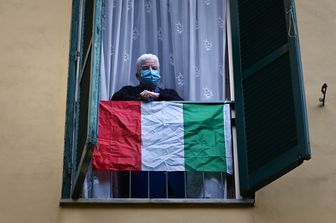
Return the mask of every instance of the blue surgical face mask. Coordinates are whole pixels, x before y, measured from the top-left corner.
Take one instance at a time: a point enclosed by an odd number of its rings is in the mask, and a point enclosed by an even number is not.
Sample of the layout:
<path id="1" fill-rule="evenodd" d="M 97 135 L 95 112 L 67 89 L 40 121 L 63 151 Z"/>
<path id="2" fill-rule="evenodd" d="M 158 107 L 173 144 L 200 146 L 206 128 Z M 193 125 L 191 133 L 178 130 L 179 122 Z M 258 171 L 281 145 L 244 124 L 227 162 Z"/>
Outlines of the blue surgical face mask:
<path id="1" fill-rule="evenodd" d="M 146 85 L 158 85 L 159 81 L 160 83 L 160 79 L 161 79 L 159 70 L 152 70 L 149 69 L 145 70 L 141 70 L 140 72 L 141 76 L 140 78 L 140 82 Z"/>

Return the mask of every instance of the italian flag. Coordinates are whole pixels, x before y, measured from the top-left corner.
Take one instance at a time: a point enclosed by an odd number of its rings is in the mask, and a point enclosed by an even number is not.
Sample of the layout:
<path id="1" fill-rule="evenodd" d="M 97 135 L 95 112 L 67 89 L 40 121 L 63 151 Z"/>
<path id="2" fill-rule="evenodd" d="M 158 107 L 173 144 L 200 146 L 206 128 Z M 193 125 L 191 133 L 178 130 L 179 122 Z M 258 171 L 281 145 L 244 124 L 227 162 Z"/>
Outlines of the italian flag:
<path id="1" fill-rule="evenodd" d="M 232 162 L 231 139 L 229 105 L 219 104 L 197 104 L 170 102 L 113 101 L 101 101 L 99 111 L 98 144 L 93 153 L 93 165 L 96 170 L 121 170 L 144 171 L 198 171 L 223 172 L 232 173 Z"/>

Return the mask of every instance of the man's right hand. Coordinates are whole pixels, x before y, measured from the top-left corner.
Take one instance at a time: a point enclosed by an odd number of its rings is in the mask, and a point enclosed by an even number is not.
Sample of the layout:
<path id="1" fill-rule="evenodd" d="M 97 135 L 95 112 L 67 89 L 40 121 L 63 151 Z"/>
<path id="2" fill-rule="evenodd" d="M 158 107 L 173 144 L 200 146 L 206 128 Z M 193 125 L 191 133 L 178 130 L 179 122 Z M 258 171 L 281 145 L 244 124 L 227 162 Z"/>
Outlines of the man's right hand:
<path id="1" fill-rule="evenodd" d="M 159 98 L 160 94 L 158 93 L 153 92 L 151 91 L 146 90 L 142 91 L 139 95 L 140 99 L 149 100 L 154 100 L 158 98 Z"/>

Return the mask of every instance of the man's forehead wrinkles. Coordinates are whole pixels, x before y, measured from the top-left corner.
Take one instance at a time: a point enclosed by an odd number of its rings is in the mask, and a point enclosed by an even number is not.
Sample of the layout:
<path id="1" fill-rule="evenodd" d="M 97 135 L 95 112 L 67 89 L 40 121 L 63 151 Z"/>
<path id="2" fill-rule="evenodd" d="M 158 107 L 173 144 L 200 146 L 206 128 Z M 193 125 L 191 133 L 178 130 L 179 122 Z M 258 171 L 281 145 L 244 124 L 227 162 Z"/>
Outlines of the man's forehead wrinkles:
<path id="1" fill-rule="evenodd" d="M 146 62 L 141 65 L 157 65 L 157 63 L 153 62 L 146 63 Z"/>
<path id="2" fill-rule="evenodd" d="M 148 59 L 142 62 L 144 63 L 142 63 L 143 65 L 145 64 L 148 65 L 146 64 L 151 65 L 157 65 L 157 62 L 154 60 Z"/>

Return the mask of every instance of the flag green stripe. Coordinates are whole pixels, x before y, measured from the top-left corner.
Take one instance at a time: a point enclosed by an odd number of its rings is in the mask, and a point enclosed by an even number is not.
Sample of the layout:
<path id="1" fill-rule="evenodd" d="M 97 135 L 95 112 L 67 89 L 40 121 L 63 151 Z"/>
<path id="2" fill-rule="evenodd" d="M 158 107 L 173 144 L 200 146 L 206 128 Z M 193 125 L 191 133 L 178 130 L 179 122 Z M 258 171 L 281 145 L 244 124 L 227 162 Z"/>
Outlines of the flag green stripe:
<path id="1" fill-rule="evenodd" d="M 184 104 L 183 108 L 184 128 L 184 141 L 185 171 L 203 171 L 226 172 L 226 158 L 224 132 L 223 105 L 190 104 Z"/>

